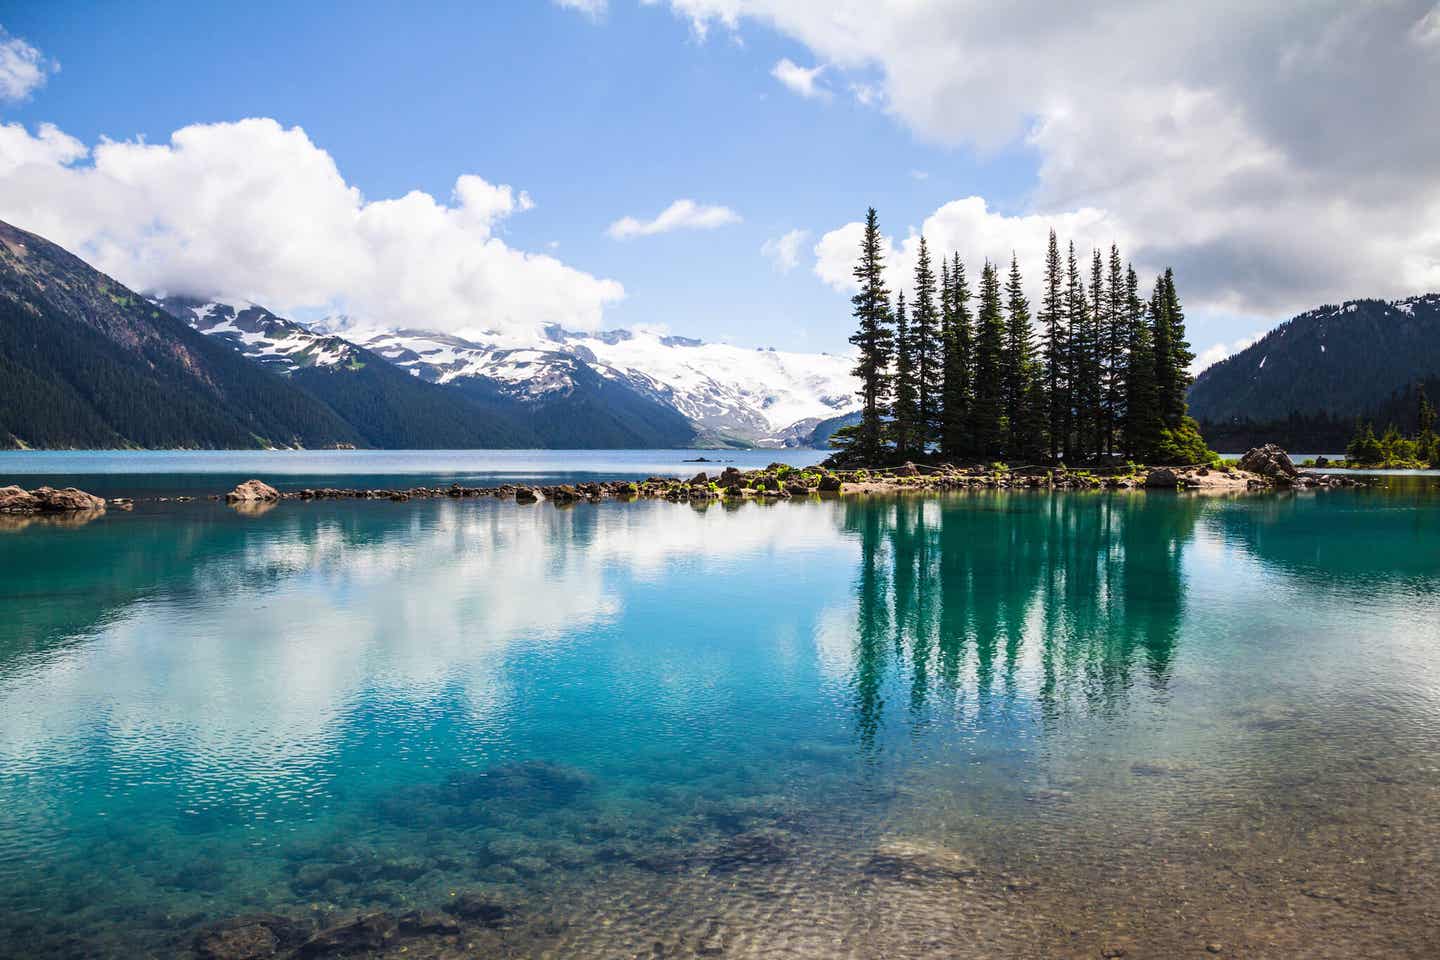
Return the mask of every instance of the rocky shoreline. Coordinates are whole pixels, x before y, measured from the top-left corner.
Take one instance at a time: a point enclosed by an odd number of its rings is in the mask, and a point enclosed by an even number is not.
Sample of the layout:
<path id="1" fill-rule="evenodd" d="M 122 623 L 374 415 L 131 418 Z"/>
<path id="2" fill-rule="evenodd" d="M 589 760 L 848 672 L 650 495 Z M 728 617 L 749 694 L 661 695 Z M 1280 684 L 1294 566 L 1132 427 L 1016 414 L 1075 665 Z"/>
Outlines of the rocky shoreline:
<path id="1" fill-rule="evenodd" d="M 283 492 L 258 479 L 246 480 L 225 495 L 211 494 L 203 499 L 226 502 L 243 513 L 261 514 L 283 501 L 352 500 L 393 501 L 490 498 L 528 504 L 549 501 L 561 506 L 583 502 L 650 500 L 696 503 L 898 493 L 933 493 L 979 490 L 1034 490 L 1087 491 L 1158 490 L 1206 493 L 1234 493 L 1356 487 L 1364 484 L 1352 477 L 1300 473 L 1283 450 L 1272 445 L 1252 450 L 1237 464 L 1079 469 L 1043 466 L 915 464 L 878 468 L 793 467 L 779 463 L 746 472 L 731 466 L 716 474 L 701 471 L 689 479 L 654 476 L 638 481 L 614 480 L 551 485 L 505 484 L 494 486 L 420 486 L 405 488 L 356 488 L 310 487 Z M 108 501 L 74 488 L 25 490 L 17 486 L 0 487 L 0 514 L 98 514 L 109 508 L 132 509 L 137 498 L 115 498 Z M 189 502 L 194 496 L 139 498 L 143 502 Z"/>

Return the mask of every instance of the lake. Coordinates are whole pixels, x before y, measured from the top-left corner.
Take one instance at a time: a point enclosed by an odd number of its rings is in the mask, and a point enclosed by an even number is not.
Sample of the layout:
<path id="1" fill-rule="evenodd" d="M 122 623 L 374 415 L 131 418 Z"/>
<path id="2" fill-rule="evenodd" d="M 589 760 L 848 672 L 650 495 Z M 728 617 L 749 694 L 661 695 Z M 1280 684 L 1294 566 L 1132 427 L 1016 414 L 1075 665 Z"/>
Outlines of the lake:
<path id="1" fill-rule="evenodd" d="M 11 519 L 0 530 L 0 957 L 282 956 L 326 927 L 303 956 L 766 957 L 1164 957 L 1432 956 L 1440 926 L 1440 489 L 1428 478 L 1386 478 L 1384 489 L 1218 498 L 1158 493 L 968 493 L 929 498 L 873 497 L 696 507 L 662 502 L 521 505 L 493 500 L 287 503 L 247 516 L 213 502 L 143 505 L 77 526 Z M 17 454 L 0 458 L 0 483 L 20 456 L 90 488 L 218 490 L 239 473 L 288 484 L 317 481 L 221 455 L 198 473 L 153 454 L 154 472 L 76 470 L 85 454 Z M 565 474 L 548 455 L 505 454 L 426 469 Z M 624 464 L 640 474 L 713 469 L 649 451 Z M 575 455 L 570 473 L 616 470 L 593 455 Z M 417 475 L 397 460 L 362 476 Z"/>

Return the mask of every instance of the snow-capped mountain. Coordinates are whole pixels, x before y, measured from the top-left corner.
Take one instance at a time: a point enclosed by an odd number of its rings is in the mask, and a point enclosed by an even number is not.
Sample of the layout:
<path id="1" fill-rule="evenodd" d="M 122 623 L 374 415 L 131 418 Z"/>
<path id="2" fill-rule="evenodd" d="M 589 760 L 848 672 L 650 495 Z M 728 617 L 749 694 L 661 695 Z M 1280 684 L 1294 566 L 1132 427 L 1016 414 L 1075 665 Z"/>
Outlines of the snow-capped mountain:
<path id="1" fill-rule="evenodd" d="M 362 339 L 364 346 L 425 379 L 442 384 L 479 376 L 498 382 L 513 396 L 536 398 L 572 388 L 577 363 L 672 408 L 711 434 L 767 445 L 795 444 L 796 425 L 817 423 L 848 412 L 857 406 L 847 357 L 737 347 L 642 331 L 574 332 L 552 325 L 531 343 L 516 345 L 483 335 L 473 339 L 417 330 L 388 331 Z"/>
<path id="2" fill-rule="evenodd" d="M 244 355 L 264 365 L 285 373 L 307 366 L 323 367 L 356 363 L 356 352 L 353 344 L 339 336 L 309 328 L 296 322 L 276 316 L 265 308 L 247 301 L 233 300 L 205 300 L 180 296 L 158 296 L 151 300 L 201 333 L 221 338 Z"/>
<path id="3" fill-rule="evenodd" d="M 358 367 L 378 355 L 425 383 L 456 387 L 471 403 L 515 402 L 522 411 L 546 408 L 552 424 L 562 419 L 559 410 L 575 410 L 579 416 L 600 416 L 619 439 L 707 443 L 739 442 L 776 447 L 805 445 L 816 426 L 857 409 L 849 358 L 827 355 L 744 348 L 643 331 L 574 332 L 553 325 L 521 341 L 489 333 L 466 337 L 426 330 L 364 331 L 342 316 L 307 325 L 287 319 L 248 301 L 162 296 L 153 301 L 200 332 L 222 339 L 250 359 L 287 375 L 308 368 Z M 676 426 L 692 425 L 688 441 Z"/>

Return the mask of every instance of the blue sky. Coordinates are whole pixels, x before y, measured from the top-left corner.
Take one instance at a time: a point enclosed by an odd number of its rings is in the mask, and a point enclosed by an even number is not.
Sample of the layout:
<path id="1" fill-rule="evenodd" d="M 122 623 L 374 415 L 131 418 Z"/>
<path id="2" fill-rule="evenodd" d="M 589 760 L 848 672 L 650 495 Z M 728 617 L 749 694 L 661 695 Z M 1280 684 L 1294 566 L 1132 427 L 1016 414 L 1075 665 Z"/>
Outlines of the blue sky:
<path id="1" fill-rule="evenodd" d="M 982 196 L 992 217 L 971 245 L 966 221 L 938 219 L 934 230 L 972 259 L 1001 255 L 1013 233 L 1043 243 L 1045 224 L 1091 208 L 1105 213 L 1076 230 L 1084 239 L 1129 241 L 1145 269 L 1176 261 L 1184 294 L 1190 260 L 1197 280 L 1191 306 L 1197 347 L 1239 339 L 1298 309 L 1337 296 L 1398 294 L 1433 275 L 1422 257 L 1414 282 L 1377 277 L 1372 288 L 1354 277 L 1341 292 L 1296 276 L 1284 289 L 1230 282 L 1237 262 L 1268 264 L 1269 250 L 1246 254 L 1268 230 L 1252 199 L 1235 216 L 1256 224 L 1248 235 L 1227 237 L 1223 226 L 1170 247 L 1171 226 L 1114 204 L 1115 180 L 1088 174 L 1065 184 L 1053 172 L 1085 147 L 1074 103 L 1048 117 L 1056 96 L 1039 88 L 1027 99 L 971 78 L 946 87 L 944 70 L 970 76 L 963 60 L 941 62 L 918 81 L 906 76 L 908 51 L 870 42 L 863 16 L 855 36 L 836 35 L 823 3 L 811 19 L 792 8 L 735 16 L 723 0 L 673 0 L 671 5 L 612 0 L 595 16 L 538 0 L 481 4 L 40 4 L 0 4 L 0 26 L 38 51 L 51 66 L 42 86 L 0 105 L 0 122 L 21 124 L 32 134 L 48 122 L 89 148 L 106 138 L 163 144 L 180 128 L 263 116 L 302 129 L 369 201 L 420 190 L 448 204 L 458 175 L 468 173 L 527 192 L 535 206 L 497 220 L 494 233 L 513 249 L 551 255 L 578 271 L 624 284 L 624 299 L 605 305 L 603 325 L 663 324 L 678 333 L 784 348 L 842 351 L 851 326 L 846 295 L 817 276 L 812 246 L 874 205 L 898 243 L 952 201 Z M 647 220 L 681 197 L 727 207 L 741 219 L 728 225 L 616 240 L 606 228 L 624 215 Z M 1256 105 L 1240 101 L 1233 112 L 1255 128 L 1236 135 L 1241 144 L 1302 152 L 1265 126 Z M 780 60 L 821 68 L 821 97 L 802 97 L 771 75 Z M 760 251 L 765 242 L 796 229 L 807 231 L 797 267 L 784 273 Z M 907 11 L 876 27 L 876 35 L 908 31 Z M 963 30 L 940 3 L 932 31 Z M 1098 99 L 1078 107 L 1122 112 L 1126 103 Z M 1228 210 L 1212 199 L 1206 214 L 1222 224 Z M 1133 157 L 1096 157 L 1123 172 Z M 854 94 L 856 86 L 881 92 L 867 104 Z M 1177 168 L 1175 183 L 1195 179 Z"/>

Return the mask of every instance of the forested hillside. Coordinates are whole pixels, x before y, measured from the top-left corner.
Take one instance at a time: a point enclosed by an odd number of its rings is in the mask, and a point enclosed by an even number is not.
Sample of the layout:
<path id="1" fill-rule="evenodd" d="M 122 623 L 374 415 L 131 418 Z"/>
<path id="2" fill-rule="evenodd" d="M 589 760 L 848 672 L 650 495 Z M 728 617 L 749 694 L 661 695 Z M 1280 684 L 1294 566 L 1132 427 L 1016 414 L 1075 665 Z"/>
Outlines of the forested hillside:
<path id="1" fill-rule="evenodd" d="M 1188 396 L 1192 412 L 1202 422 L 1217 423 L 1239 420 L 1278 421 L 1294 413 L 1311 416 L 1323 414 L 1345 421 L 1377 410 L 1394 392 L 1419 379 L 1440 373 L 1440 295 L 1433 294 L 1400 301 L 1358 300 L 1308 311 L 1282 324 L 1253 345 L 1200 373 Z"/>
<path id="2" fill-rule="evenodd" d="M 354 429 L 323 402 L 204 336 L 52 243 L 0 221 L 0 373 L 6 388 L 0 392 L 0 445 L 42 447 L 252 447 L 270 445 L 320 446 L 364 442 Z"/>

